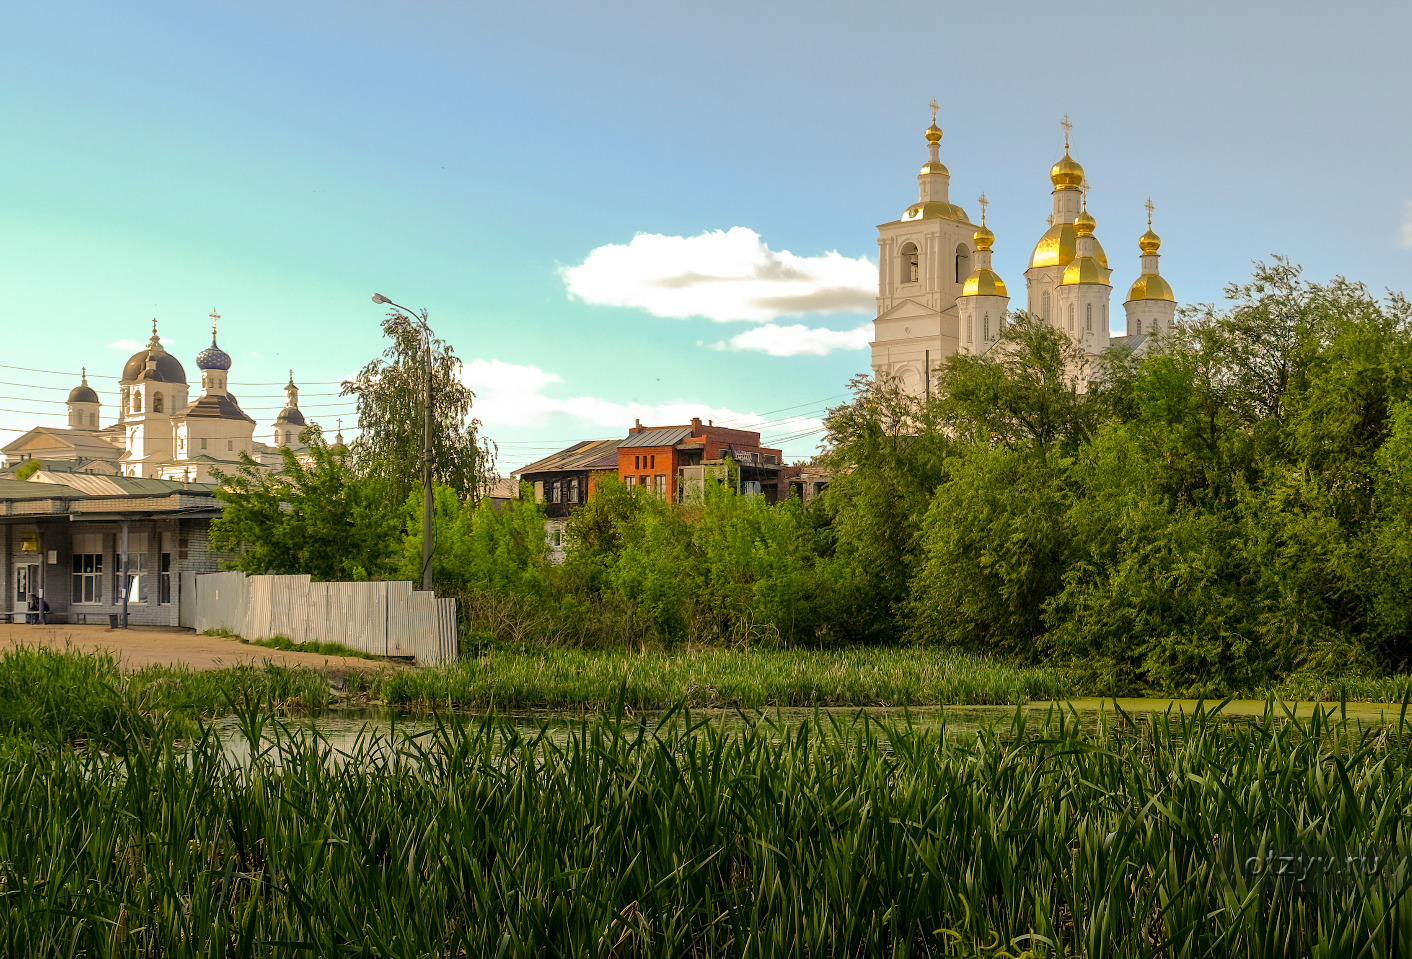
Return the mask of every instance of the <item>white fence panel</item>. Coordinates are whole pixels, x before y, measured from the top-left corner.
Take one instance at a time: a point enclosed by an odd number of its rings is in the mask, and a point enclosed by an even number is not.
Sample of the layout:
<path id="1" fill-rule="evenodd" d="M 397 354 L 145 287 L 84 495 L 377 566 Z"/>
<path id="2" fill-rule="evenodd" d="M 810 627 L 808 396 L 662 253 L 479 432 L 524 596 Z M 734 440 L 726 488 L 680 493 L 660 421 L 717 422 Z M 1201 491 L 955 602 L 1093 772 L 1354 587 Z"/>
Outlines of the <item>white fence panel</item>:
<path id="1" fill-rule="evenodd" d="M 418 664 L 431 665 L 453 662 L 458 654 L 456 600 L 436 598 L 432 593 L 413 590 L 410 582 L 314 583 L 305 575 L 246 576 L 238 571 L 197 576 L 195 625 L 198 631 L 224 629 L 248 639 L 266 639 L 281 635 L 299 643 L 314 641 L 335 642 L 375 655 L 413 658 Z"/>

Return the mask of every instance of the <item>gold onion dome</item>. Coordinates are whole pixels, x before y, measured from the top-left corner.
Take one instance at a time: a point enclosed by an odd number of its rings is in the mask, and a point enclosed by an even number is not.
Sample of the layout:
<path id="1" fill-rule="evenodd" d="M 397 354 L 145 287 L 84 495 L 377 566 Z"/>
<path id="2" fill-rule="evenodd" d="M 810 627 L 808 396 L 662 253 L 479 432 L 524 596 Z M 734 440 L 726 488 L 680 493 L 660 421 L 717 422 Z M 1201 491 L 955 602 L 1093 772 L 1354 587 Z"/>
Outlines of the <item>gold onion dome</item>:
<path id="1" fill-rule="evenodd" d="M 1161 245 L 1160 237 L 1152 231 L 1149 224 L 1149 229 L 1139 238 L 1138 245 L 1143 255 L 1156 255 Z"/>
<path id="2" fill-rule="evenodd" d="M 973 235 L 974 244 L 978 250 L 990 250 L 994 242 L 994 233 L 985 225 L 983 220 L 983 224 L 979 226 Z"/>
<path id="3" fill-rule="evenodd" d="M 1076 256 L 1076 242 L 1078 234 L 1075 223 L 1056 223 L 1050 227 L 1037 243 L 1030 262 L 1030 268 L 1036 268 L 1068 265 Z M 1105 253 L 1098 239 L 1093 237 L 1093 257 L 1107 270 L 1108 264 Z"/>
<path id="4" fill-rule="evenodd" d="M 925 132 L 926 139 L 930 143 L 939 143 L 943 136 L 943 131 L 939 128 L 935 122 L 935 117 L 932 122 Z"/>
<path id="5" fill-rule="evenodd" d="M 1076 237 L 1092 237 L 1096 226 L 1096 222 L 1092 216 L 1088 213 L 1085 207 L 1074 220 L 1074 228 Z"/>
<path id="6" fill-rule="evenodd" d="M 1071 158 L 1067 146 L 1066 147 L 1064 156 L 1051 167 L 1050 178 L 1056 189 L 1075 189 L 1080 187 L 1084 181 L 1085 175 L 1082 166 Z"/>

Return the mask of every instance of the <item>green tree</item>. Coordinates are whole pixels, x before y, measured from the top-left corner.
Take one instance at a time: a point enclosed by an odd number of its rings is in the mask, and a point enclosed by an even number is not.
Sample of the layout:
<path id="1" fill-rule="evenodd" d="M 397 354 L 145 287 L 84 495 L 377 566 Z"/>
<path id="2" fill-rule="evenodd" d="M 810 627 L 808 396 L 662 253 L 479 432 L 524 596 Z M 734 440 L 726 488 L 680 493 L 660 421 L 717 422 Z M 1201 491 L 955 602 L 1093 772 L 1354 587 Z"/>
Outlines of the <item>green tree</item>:
<path id="1" fill-rule="evenodd" d="M 369 362 L 353 379 L 343 382 L 342 395 L 356 397 L 360 433 L 351 445 L 354 464 L 360 474 L 383 484 L 391 501 L 401 503 L 422 481 L 427 364 L 421 325 L 398 311 L 389 312 L 381 327 L 390 342 L 382 357 Z M 495 446 L 479 436 L 480 422 L 471 416 L 474 394 L 459 378 L 462 365 L 449 344 L 433 336 L 430 341 L 430 365 L 434 400 L 432 436 L 433 480 L 451 488 L 459 498 L 477 501 L 486 494 L 493 479 Z"/>
<path id="2" fill-rule="evenodd" d="M 281 450 L 284 472 L 269 471 L 244 454 L 234 476 L 212 470 L 219 484 L 214 495 L 224 504 L 221 516 L 211 522 L 210 539 L 212 548 L 237 554 L 228 567 L 252 574 L 307 574 L 318 581 L 347 581 L 381 575 L 393 568 L 398 550 L 399 519 L 377 484 L 358 477 L 347 462 L 347 450 L 328 447 L 316 426 L 301 433 L 309 463 L 286 447 Z"/>

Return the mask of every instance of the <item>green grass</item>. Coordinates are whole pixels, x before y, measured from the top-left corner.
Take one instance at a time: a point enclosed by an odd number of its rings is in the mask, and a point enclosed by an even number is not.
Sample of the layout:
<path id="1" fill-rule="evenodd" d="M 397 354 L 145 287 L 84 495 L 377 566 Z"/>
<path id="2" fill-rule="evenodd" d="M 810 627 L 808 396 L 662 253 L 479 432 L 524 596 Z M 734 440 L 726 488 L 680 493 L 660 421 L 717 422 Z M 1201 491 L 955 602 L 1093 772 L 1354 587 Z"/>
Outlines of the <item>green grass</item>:
<path id="1" fill-rule="evenodd" d="M 41 752 L 0 736 L 0 954 L 17 956 L 218 955 L 749 957 L 837 956 L 1392 957 L 1412 952 L 1412 876 L 1405 865 L 1302 884 L 1241 873 L 1236 850 L 1290 846 L 1333 851 L 1410 845 L 1412 724 L 1362 729 L 1327 715 L 1291 722 L 1274 708 L 1255 722 L 1227 722 L 1206 712 L 1092 726 L 1061 709 L 1028 724 L 1022 715 L 979 733 L 823 715 L 796 725 L 760 717 L 738 725 L 698 724 L 680 712 L 649 723 L 611 714 L 526 732 L 505 719 L 446 717 L 427 734 L 394 742 L 367 738 L 338 755 L 314 734 L 279 728 L 258 704 L 243 708 L 239 735 L 258 745 L 241 767 L 212 735 L 179 752 L 161 727 L 119 756 L 61 747 Z"/>
<path id="2" fill-rule="evenodd" d="M 523 709 L 595 708 L 619 701 L 634 709 L 663 709 L 681 702 L 693 707 L 760 708 L 770 706 L 885 706 L 955 704 L 1015 704 L 1068 697 L 1076 693 L 1061 672 L 1050 669 L 1015 667 L 960 653 L 912 648 L 891 649 L 859 648 L 840 651 L 769 651 L 707 650 L 691 653 L 598 652 L 556 649 L 533 653 L 491 651 L 444 668 L 385 673 L 370 680 L 373 694 L 394 706 Z"/>
<path id="3" fill-rule="evenodd" d="M 132 740 L 152 737 L 153 722 L 194 729 L 196 720 L 228 712 L 232 704 L 255 700 L 283 713 L 327 708 L 331 694 L 327 678 L 318 671 L 267 664 L 197 672 L 156 665 L 132 672 L 122 670 L 116 658 L 107 652 L 88 653 L 16 646 L 0 655 L 0 736 L 21 737 L 39 741 L 93 744 L 103 749 L 126 748 Z"/>

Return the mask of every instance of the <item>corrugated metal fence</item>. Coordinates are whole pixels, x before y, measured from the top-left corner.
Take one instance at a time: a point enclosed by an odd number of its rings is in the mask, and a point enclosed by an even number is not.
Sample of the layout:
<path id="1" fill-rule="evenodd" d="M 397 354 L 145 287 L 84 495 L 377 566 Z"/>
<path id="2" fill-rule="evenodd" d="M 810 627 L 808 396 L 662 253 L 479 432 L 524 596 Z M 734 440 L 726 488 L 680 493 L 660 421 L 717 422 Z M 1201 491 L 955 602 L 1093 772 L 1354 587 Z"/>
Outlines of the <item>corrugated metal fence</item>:
<path id="1" fill-rule="evenodd" d="M 427 592 L 413 590 L 410 582 L 312 583 L 307 575 L 268 575 L 248 576 L 237 571 L 201 575 L 196 578 L 196 630 L 224 629 L 249 640 L 284 636 L 295 642 L 336 642 L 374 655 L 411 656 L 421 665 L 436 665 L 454 661 L 458 653 L 455 599 L 439 599 Z"/>

